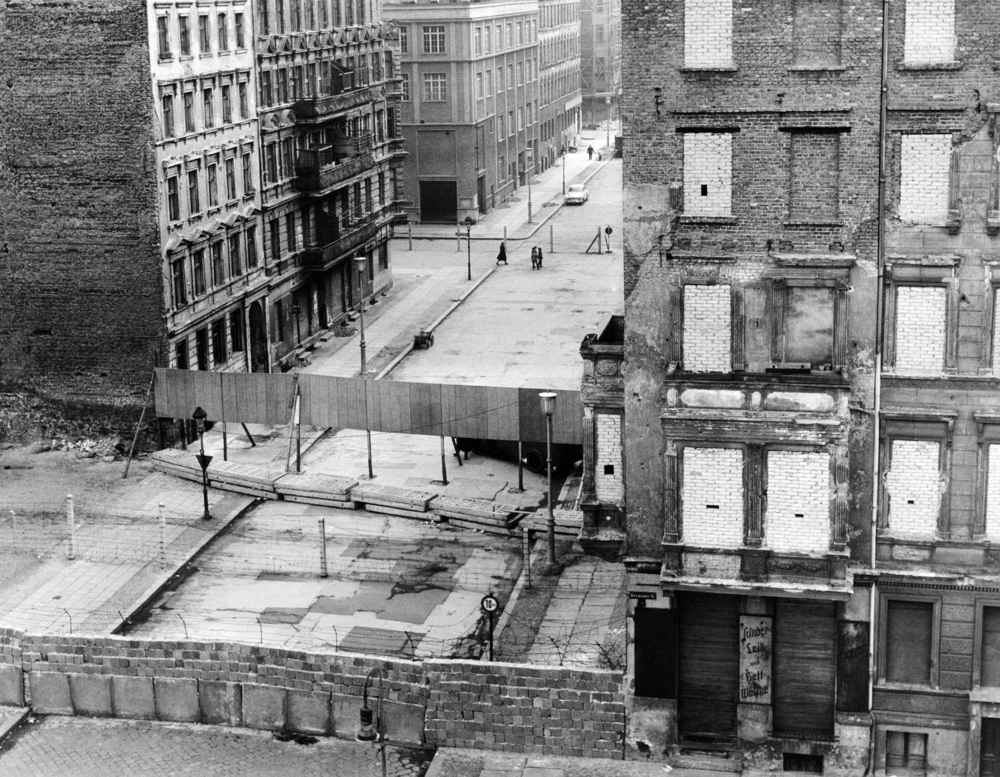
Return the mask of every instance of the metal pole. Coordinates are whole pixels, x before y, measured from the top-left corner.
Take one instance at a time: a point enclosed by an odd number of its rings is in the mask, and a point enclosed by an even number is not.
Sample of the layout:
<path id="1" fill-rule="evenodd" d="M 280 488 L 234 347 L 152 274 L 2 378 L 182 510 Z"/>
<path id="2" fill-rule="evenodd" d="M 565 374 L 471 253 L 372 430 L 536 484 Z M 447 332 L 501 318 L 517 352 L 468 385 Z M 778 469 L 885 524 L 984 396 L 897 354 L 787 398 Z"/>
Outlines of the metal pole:
<path id="1" fill-rule="evenodd" d="M 363 314 L 364 310 L 363 280 L 361 270 L 358 274 L 359 280 L 359 284 L 360 302 L 359 306 L 360 326 L 360 342 L 361 364 L 361 373 L 363 378 L 367 374 L 366 355 L 366 346 Z"/>
<path id="2" fill-rule="evenodd" d="M 74 502 L 72 494 L 68 494 L 66 502 L 67 517 L 69 536 L 69 545 L 67 551 L 67 556 L 69 560 L 75 559 L 76 554 L 75 531 L 75 517 Z"/>
<path id="3" fill-rule="evenodd" d="M 554 253 L 554 227 L 550 222 L 550 253 Z"/>
<path id="4" fill-rule="evenodd" d="M 506 250 L 507 238 L 507 229 L 506 224 L 503 228 L 503 243 Z"/>
<path id="5" fill-rule="evenodd" d="M 372 455 L 371 436 L 369 416 L 368 383 L 367 377 L 365 380 L 365 421 L 366 429 L 367 451 L 368 475 L 370 481 L 374 477 L 373 472 Z"/>
<path id="6" fill-rule="evenodd" d="M 468 280 L 471 281 L 472 280 L 471 275 L 471 226 L 467 226 L 467 252 L 468 274 Z"/>
<path id="7" fill-rule="evenodd" d="M 321 559 L 320 578 L 328 578 L 326 539 L 325 534 L 325 519 L 319 519 L 320 544 L 321 554 Z"/>
<path id="8" fill-rule="evenodd" d="M 409 244 L 408 250 L 412 251 L 412 224 L 408 222 L 407 226 L 408 245 Z"/>
<path id="9" fill-rule="evenodd" d="M 556 562 L 555 545 L 555 526 L 553 498 L 552 477 L 552 417 L 550 413 L 547 417 L 547 463 L 548 497 L 547 529 L 548 535 L 548 563 L 553 566 Z"/>
<path id="10" fill-rule="evenodd" d="M 530 552 L 530 536 L 528 526 L 522 526 L 524 567 L 526 578 L 526 588 L 531 589 L 531 575 Z"/>
<path id="11" fill-rule="evenodd" d="M 442 477 L 442 482 L 446 487 L 448 484 L 446 465 L 445 438 L 442 434 L 440 438 L 441 455 Z"/>
<path id="12" fill-rule="evenodd" d="M 562 156 L 562 193 L 565 197 L 566 189 L 566 156 L 565 151 Z"/>
<path id="13" fill-rule="evenodd" d="M 207 470 L 207 466 L 202 465 L 203 479 L 203 490 L 204 512 L 203 519 L 207 520 L 211 519 L 209 508 Z M 203 431 L 199 431 L 200 449 L 201 456 L 204 457 L 204 446 Z"/>
<path id="14" fill-rule="evenodd" d="M 295 417 L 296 435 L 296 473 L 301 473 L 301 434 L 300 411 L 300 399 L 297 395 L 296 400 L 296 413 Z"/>
<path id="15" fill-rule="evenodd" d="M 220 384 L 220 409 L 222 430 L 224 454 L 224 461 L 228 461 L 228 442 L 226 420 L 224 402 L 224 387 L 223 372 L 218 373 Z"/>
<path id="16" fill-rule="evenodd" d="M 494 614 L 491 610 L 488 615 L 489 615 L 489 654 L 491 663 L 494 659 Z"/>
<path id="17" fill-rule="evenodd" d="M 166 524 L 164 512 L 164 505 L 161 501 L 158 505 L 158 515 L 160 534 L 160 545 L 159 552 L 161 569 L 166 566 Z"/>
<path id="18" fill-rule="evenodd" d="M 460 252 L 461 248 L 461 242 L 460 229 L 456 226 L 456 252 Z"/>
<path id="19" fill-rule="evenodd" d="M 518 444 L 518 488 L 520 492 L 524 492 L 523 479 L 523 462 L 522 443 L 519 439 Z"/>
<path id="20" fill-rule="evenodd" d="M 252 447 L 256 447 L 256 443 L 252 435 L 247 427 L 245 423 L 240 423 Z"/>
<path id="21" fill-rule="evenodd" d="M 528 189 L 528 222 L 529 224 L 533 223 L 532 218 L 532 199 L 531 178 L 531 174 L 528 168 L 527 158 L 525 167 Z"/>

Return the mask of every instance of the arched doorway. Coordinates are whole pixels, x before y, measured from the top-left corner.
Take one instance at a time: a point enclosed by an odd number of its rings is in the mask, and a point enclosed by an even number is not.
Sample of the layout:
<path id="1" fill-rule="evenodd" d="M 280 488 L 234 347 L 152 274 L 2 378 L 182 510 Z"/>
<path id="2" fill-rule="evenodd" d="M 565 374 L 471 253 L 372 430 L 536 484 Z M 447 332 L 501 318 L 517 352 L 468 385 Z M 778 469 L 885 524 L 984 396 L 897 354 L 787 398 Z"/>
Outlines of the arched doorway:
<path id="1" fill-rule="evenodd" d="M 267 335 L 263 303 L 259 300 L 252 303 L 249 309 L 249 334 L 250 356 L 250 372 L 269 372 Z"/>

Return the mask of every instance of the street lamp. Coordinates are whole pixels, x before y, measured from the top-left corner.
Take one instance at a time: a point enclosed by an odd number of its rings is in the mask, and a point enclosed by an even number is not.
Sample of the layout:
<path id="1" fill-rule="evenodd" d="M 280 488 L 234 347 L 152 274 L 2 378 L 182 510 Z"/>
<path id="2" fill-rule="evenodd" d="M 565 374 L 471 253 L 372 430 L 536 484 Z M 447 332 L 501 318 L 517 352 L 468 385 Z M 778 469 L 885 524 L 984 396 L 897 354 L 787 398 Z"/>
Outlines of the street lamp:
<path id="1" fill-rule="evenodd" d="M 211 515 L 209 509 L 207 469 L 213 457 L 205 455 L 204 440 L 205 425 L 207 414 L 199 405 L 193 412 L 192 417 L 196 424 L 200 442 L 200 452 L 196 458 L 202 470 L 203 476 L 204 520 L 211 520 Z"/>
<path id="2" fill-rule="evenodd" d="M 360 720 L 361 726 L 356 738 L 361 742 L 371 742 L 378 741 L 380 745 L 382 769 L 383 777 L 387 777 L 386 746 L 383 724 L 382 709 L 383 686 L 382 681 L 382 671 L 377 667 L 373 667 L 368 673 L 365 680 L 363 690 L 363 705 L 360 711 Z M 376 710 L 374 712 L 368 705 L 368 691 L 373 675 L 377 675 L 379 691 Z"/>
<path id="3" fill-rule="evenodd" d="M 364 385 L 365 395 L 365 418 L 367 450 L 368 474 L 370 480 L 374 478 L 373 471 L 371 436 L 369 414 L 368 388 L 367 379 L 366 346 L 363 315 L 364 307 L 363 278 L 367 263 L 366 257 L 359 255 L 354 257 L 353 261 L 358 273 L 358 284 L 360 299 L 359 309 L 360 313 L 360 343 L 361 365 L 361 377 L 366 381 Z"/>
<path id="4" fill-rule="evenodd" d="M 476 221 L 470 216 L 468 216 L 463 220 L 467 230 L 467 252 L 468 274 L 468 280 L 472 281 L 471 272 L 471 227 Z"/>
<path id="5" fill-rule="evenodd" d="M 565 145 L 564 143 L 561 150 L 562 168 L 562 193 L 565 197 L 566 189 L 566 154 Z"/>
<path id="6" fill-rule="evenodd" d="M 546 418 L 547 459 L 548 501 L 547 523 L 548 545 L 548 563 L 553 566 L 556 562 L 555 545 L 555 526 L 552 481 L 552 418 L 555 411 L 557 394 L 553 392 L 541 392 L 539 395 L 542 411 Z"/>
<path id="7" fill-rule="evenodd" d="M 297 345 L 301 345 L 300 316 L 301 308 L 297 300 L 292 304 L 292 312 L 295 318 L 297 339 Z"/>
<path id="8" fill-rule="evenodd" d="M 606 99 L 606 103 L 608 107 L 608 114 L 606 134 L 606 147 L 610 145 L 610 131 L 612 111 L 612 104 L 611 97 L 607 95 Z"/>
<path id="9" fill-rule="evenodd" d="M 533 155 L 530 149 L 526 150 L 525 165 L 526 176 L 528 188 L 528 224 L 533 223 L 532 218 L 532 200 L 531 177 L 531 173 L 530 166 L 533 161 Z"/>

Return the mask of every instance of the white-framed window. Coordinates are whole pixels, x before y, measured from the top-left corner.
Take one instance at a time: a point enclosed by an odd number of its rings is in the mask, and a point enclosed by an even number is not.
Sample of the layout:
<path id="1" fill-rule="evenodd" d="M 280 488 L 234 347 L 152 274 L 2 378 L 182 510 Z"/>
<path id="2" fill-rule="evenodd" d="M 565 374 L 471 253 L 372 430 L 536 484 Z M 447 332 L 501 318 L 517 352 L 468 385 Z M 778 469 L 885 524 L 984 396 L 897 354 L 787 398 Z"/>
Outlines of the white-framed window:
<path id="1" fill-rule="evenodd" d="M 423 76 L 423 100 L 428 102 L 433 101 L 447 101 L 447 74 L 443 73 L 425 73 Z"/>
<path id="2" fill-rule="evenodd" d="M 399 26 L 399 34 L 400 52 L 404 54 L 408 53 L 408 28 L 405 26 Z"/>
<path id="3" fill-rule="evenodd" d="M 483 41 L 482 28 L 477 26 L 474 30 L 474 55 L 478 56 L 483 53 Z"/>
<path id="4" fill-rule="evenodd" d="M 405 102 L 409 102 L 411 98 L 410 95 L 410 78 L 409 73 L 401 73 L 401 100 Z"/>
<path id="5" fill-rule="evenodd" d="M 422 27 L 423 37 L 423 53 L 441 54 L 445 53 L 445 27 L 442 25 L 426 25 Z"/>
<path id="6" fill-rule="evenodd" d="M 476 74 L 476 99 L 481 101 L 484 97 L 484 76 L 481 72 Z"/>

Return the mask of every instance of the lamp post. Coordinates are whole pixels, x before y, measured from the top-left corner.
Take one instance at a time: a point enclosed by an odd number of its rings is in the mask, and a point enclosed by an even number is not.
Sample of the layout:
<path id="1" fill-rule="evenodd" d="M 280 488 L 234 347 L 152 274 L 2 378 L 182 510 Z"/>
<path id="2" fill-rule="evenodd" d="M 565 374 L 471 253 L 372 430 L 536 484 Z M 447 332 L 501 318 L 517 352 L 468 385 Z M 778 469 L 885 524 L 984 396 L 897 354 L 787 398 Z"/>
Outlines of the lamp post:
<path id="1" fill-rule="evenodd" d="M 300 316 L 301 308 L 297 300 L 292 304 L 292 312 L 295 318 L 297 339 L 297 345 L 301 345 Z"/>
<path id="2" fill-rule="evenodd" d="M 566 189 L 566 168 L 565 170 L 566 159 L 565 142 L 561 150 L 562 168 L 562 193 L 565 197 Z"/>
<path id="3" fill-rule="evenodd" d="M 205 455 L 204 440 L 205 425 L 207 414 L 199 405 L 193 412 L 192 417 L 196 423 L 200 444 L 200 452 L 196 458 L 202 470 L 204 509 L 203 520 L 210 520 L 212 516 L 209 509 L 207 469 L 213 457 Z"/>
<path id="4" fill-rule="evenodd" d="M 358 283 L 360 299 L 359 309 L 360 313 L 360 339 L 361 373 L 362 378 L 366 381 L 364 385 L 365 397 L 365 417 L 367 452 L 368 474 L 370 480 L 374 478 L 373 471 L 371 436 L 369 414 L 368 388 L 367 379 L 366 346 L 363 313 L 364 309 L 363 276 L 367 263 L 366 257 L 359 255 L 354 257 L 353 261 L 358 273 Z"/>
<path id="5" fill-rule="evenodd" d="M 526 150 L 525 165 L 526 178 L 528 187 L 528 224 L 533 223 L 532 218 L 532 200 L 531 177 L 531 171 L 530 167 L 533 162 L 533 155 L 530 149 Z"/>
<path id="6" fill-rule="evenodd" d="M 467 216 L 464 220 L 467 232 L 467 257 L 468 279 L 470 281 L 472 280 L 471 273 L 471 227 L 475 222 L 471 216 Z"/>
<path id="7" fill-rule="evenodd" d="M 606 99 L 606 103 L 608 107 L 608 116 L 606 134 L 606 147 L 610 145 L 610 129 L 612 112 L 611 97 L 607 95 Z"/>
<path id="8" fill-rule="evenodd" d="M 548 546 L 548 563 L 553 566 L 556 562 L 555 547 L 555 526 L 552 481 L 552 419 L 555 409 L 557 395 L 553 392 L 540 392 L 539 396 L 541 404 L 541 410 L 546 417 L 547 463 L 548 499 L 547 524 Z"/>
<path id="9" fill-rule="evenodd" d="M 387 777 L 387 767 L 385 747 L 386 745 L 383 727 L 382 708 L 383 687 L 381 670 L 377 667 L 373 667 L 366 677 L 363 689 L 363 705 L 360 711 L 360 720 L 361 726 L 356 738 L 361 742 L 369 742 L 378 741 L 380 746 L 382 770 L 383 777 Z M 376 710 L 374 712 L 368 705 L 368 691 L 373 675 L 377 675 L 379 691 Z"/>

